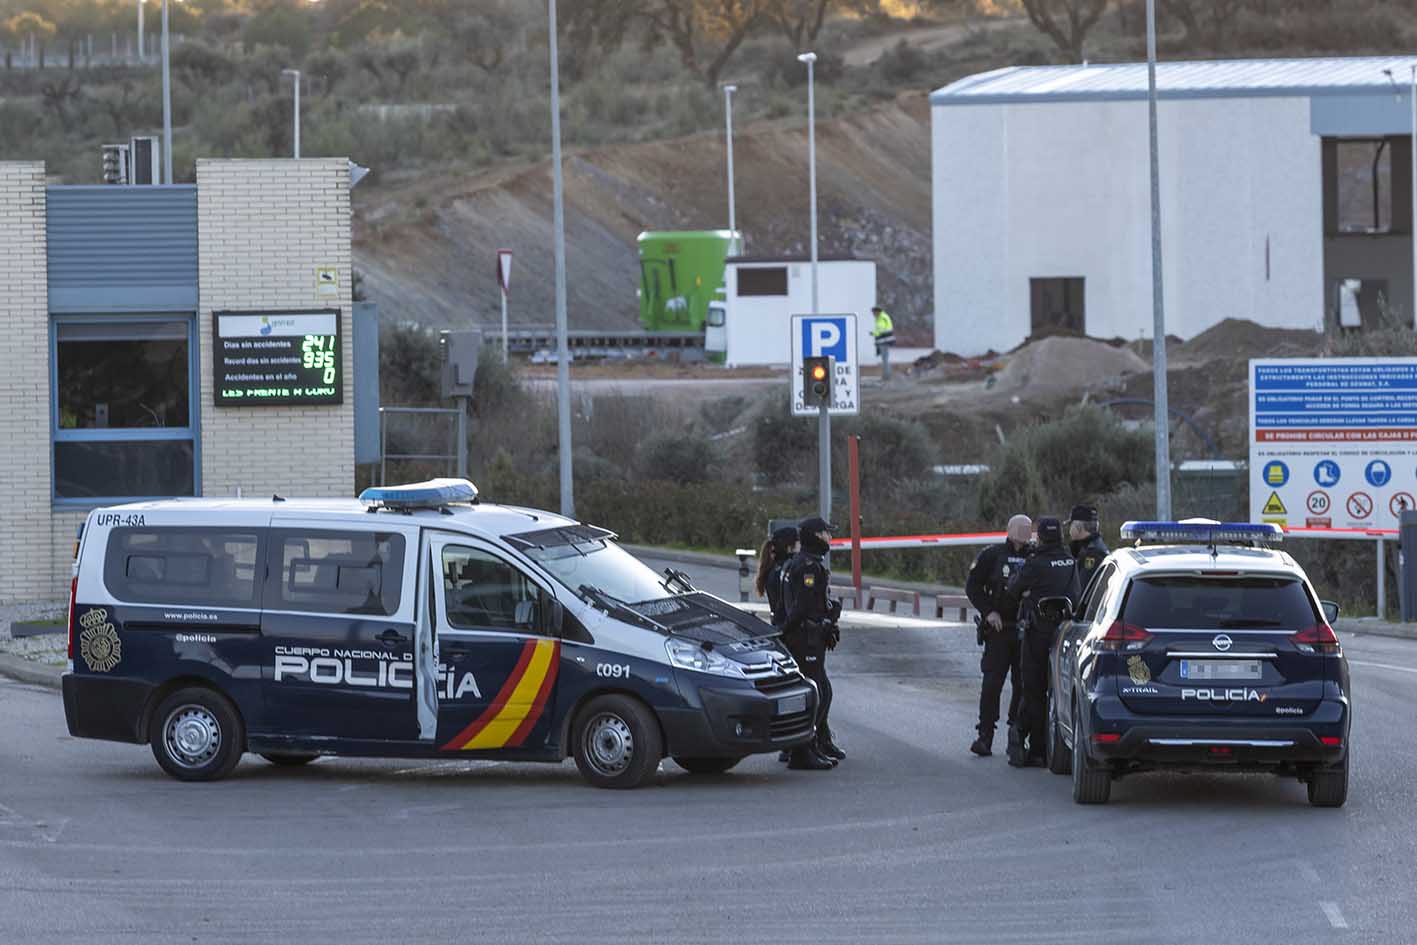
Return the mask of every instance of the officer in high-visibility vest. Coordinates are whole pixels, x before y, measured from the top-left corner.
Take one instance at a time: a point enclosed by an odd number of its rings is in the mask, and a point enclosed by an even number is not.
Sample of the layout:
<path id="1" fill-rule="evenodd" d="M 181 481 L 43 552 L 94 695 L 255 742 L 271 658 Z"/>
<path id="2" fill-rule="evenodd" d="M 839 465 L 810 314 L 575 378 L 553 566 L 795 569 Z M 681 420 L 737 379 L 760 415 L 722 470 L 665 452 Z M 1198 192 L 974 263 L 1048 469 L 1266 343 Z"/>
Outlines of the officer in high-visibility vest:
<path id="1" fill-rule="evenodd" d="M 882 381 L 887 382 L 890 377 L 890 364 L 889 357 L 891 348 L 895 343 L 892 318 L 881 306 L 876 306 L 871 309 L 874 316 L 874 327 L 872 333 L 874 340 L 877 354 L 881 361 L 882 369 Z"/>

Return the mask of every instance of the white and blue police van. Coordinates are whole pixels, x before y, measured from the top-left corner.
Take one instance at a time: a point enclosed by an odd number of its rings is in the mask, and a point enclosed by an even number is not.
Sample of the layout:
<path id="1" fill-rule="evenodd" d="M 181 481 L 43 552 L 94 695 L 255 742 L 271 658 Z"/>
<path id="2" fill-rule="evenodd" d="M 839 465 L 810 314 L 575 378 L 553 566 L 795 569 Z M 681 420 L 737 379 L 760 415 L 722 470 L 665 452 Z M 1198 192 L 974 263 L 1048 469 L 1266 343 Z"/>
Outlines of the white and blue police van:
<path id="1" fill-rule="evenodd" d="M 135 503 L 92 511 L 79 533 L 69 614 L 70 666 L 62 681 L 66 719 L 72 736 L 149 744 L 161 768 L 180 780 L 212 780 L 231 774 L 246 751 L 277 765 L 301 765 L 325 755 L 560 762 L 571 755 L 585 778 L 596 786 L 628 789 L 648 782 L 666 755 L 691 773 L 721 773 L 752 753 L 779 751 L 811 740 L 817 697 L 770 625 L 692 586 L 681 572 L 657 574 L 616 544 L 614 533 L 539 510 L 483 503 L 466 479 L 366 490 L 358 499 L 179 499 Z"/>

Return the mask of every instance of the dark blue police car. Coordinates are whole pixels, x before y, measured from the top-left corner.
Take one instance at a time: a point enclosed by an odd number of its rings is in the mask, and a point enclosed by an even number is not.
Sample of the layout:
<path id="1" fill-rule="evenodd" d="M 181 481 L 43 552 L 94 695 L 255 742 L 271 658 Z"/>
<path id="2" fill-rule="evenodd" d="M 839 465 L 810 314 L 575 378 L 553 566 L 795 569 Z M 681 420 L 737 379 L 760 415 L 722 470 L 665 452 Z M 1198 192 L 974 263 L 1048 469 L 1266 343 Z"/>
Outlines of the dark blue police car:
<path id="1" fill-rule="evenodd" d="M 1122 527 L 1122 539 L 1137 542 L 1108 556 L 1074 608 L 1058 597 L 1039 607 L 1064 619 L 1053 653 L 1048 755 L 1052 772 L 1072 775 L 1075 802 L 1106 803 L 1113 779 L 1153 769 L 1268 772 L 1304 781 L 1313 805 L 1335 807 L 1345 804 L 1349 779 L 1350 687 L 1347 663 L 1332 626 L 1339 607 L 1317 597 L 1303 569 L 1289 555 L 1267 546 L 1282 537 L 1276 526 L 1190 520 L 1182 523 L 1129 522 Z"/>

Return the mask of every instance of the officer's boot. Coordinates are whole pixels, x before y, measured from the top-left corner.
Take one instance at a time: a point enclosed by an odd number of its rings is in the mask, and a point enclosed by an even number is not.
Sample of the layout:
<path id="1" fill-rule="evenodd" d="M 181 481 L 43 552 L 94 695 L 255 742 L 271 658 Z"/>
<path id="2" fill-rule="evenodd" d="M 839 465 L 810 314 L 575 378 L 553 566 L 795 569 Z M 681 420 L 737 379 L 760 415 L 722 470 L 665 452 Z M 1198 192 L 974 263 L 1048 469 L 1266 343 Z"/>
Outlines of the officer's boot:
<path id="1" fill-rule="evenodd" d="M 1027 759 L 1022 737 L 1022 733 L 1018 725 L 1010 725 L 1008 732 L 1008 743 L 1007 750 L 1008 762 L 1011 766 L 1020 767 L 1027 767 Z"/>
<path id="2" fill-rule="evenodd" d="M 819 730 L 817 745 L 819 753 L 835 761 L 845 760 L 846 753 L 835 744 L 833 734 L 828 726 L 824 725 Z"/>
<path id="3" fill-rule="evenodd" d="M 981 757 L 988 757 L 992 755 L 992 742 L 995 730 L 991 727 L 980 726 L 978 730 L 978 736 L 970 747 L 970 751 Z"/>
<path id="4" fill-rule="evenodd" d="M 813 746 L 809 743 L 792 749 L 787 768 L 794 770 L 830 770 L 835 766 L 831 760 L 819 755 L 813 750 Z"/>

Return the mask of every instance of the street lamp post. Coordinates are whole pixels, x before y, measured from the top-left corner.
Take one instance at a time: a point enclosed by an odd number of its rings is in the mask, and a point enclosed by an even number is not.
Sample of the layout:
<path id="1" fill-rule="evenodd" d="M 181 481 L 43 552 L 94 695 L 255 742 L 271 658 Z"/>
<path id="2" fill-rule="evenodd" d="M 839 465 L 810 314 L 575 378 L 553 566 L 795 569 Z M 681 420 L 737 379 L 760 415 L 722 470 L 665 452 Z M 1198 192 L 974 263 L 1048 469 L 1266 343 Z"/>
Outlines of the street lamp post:
<path id="1" fill-rule="evenodd" d="M 170 69 L 169 10 L 169 0 L 162 0 L 161 21 L 161 48 L 164 140 L 163 144 L 164 182 L 169 185 L 173 184 L 172 159 L 172 125 Z"/>
<path id="2" fill-rule="evenodd" d="M 809 214 L 810 218 L 810 273 L 811 295 L 810 314 L 819 315 L 818 274 L 818 229 L 815 134 L 814 64 L 817 58 L 814 52 L 804 52 L 796 58 L 807 65 L 808 111 Z M 818 423 L 819 473 L 819 515 L 830 522 L 832 502 L 831 494 L 830 419 L 829 405 L 819 406 Z"/>
<path id="3" fill-rule="evenodd" d="M 1412 138 L 1409 148 L 1411 155 L 1411 174 L 1409 188 L 1412 192 L 1412 215 L 1413 223 L 1409 226 L 1413 233 L 1412 244 L 1413 266 L 1413 327 L 1417 329 L 1417 63 L 1411 66 L 1410 101 L 1412 124 Z"/>
<path id="4" fill-rule="evenodd" d="M 301 89 L 301 70 L 288 68 L 282 70 L 282 76 L 287 75 L 293 77 L 293 157 L 298 160 L 301 156 L 300 136 L 301 132 L 300 97 Z"/>
<path id="5" fill-rule="evenodd" d="M 1153 359 L 1156 486 L 1156 517 L 1163 522 L 1170 519 L 1172 511 L 1169 448 L 1169 416 L 1167 382 L 1167 362 L 1163 283 L 1160 202 L 1156 68 L 1157 49 L 1155 11 L 1155 0 L 1146 0 L 1148 72 L 1149 148 L 1150 172 L 1152 275 L 1153 289 Z"/>
<path id="6" fill-rule="evenodd" d="M 737 86 L 732 84 L 725 84 L 723 88 L 725 99 L 727 174 L 728 204 L 728 227 L 731 234 L 736 234 L 736 220 L 733 141 L 732 98 L 733 93 L 737 91 Z"/>
<path id="7" fill-rule="evenodd" d="M 574 519 L 569 369 L 568 324 L 566 302 L 565 246 L 559 93 L 556 0 L 548 0 L 550 77 L 550 101 L 552 132 L 552 149 L 556 327 L 558 356 L 557 365 L 559 469 L 560 477 L 560 512 L 565 517 Z"/>
<path id="8" fill-rule="evenodd" d="M 145 59 L 144 14 L 144 8 L 145 0 L 137 0 L 138 26 L 138 42 L 137 46 L 138 52 L 139 62 L 143 63 Z"/>

